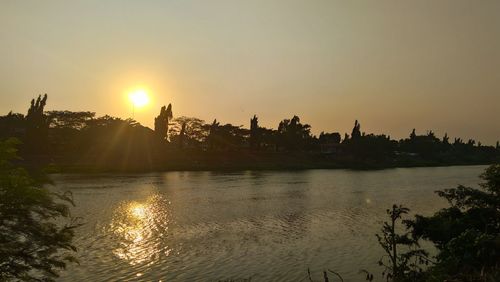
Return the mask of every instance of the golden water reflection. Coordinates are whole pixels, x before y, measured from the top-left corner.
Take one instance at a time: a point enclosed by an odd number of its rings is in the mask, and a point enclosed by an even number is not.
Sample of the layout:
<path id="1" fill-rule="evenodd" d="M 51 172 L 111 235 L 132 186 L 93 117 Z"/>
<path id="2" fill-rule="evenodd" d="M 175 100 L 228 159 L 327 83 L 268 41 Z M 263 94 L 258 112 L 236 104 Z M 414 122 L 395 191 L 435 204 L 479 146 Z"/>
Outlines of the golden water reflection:
<path id="1" fill-rule="evenodd" d="M 137 201 L 132 201 L 124 202 L 118 206 L 113 215 L 108 232 L 112 233 L 114 242 L 117 242 L 117 246 L 113 250 L 113 254 L 133 265 L 140 264 L 151 264 L 158 260 L 161 256 L 168 256 L 171 250 L 167 244 L 166 238 L 168 233 L 169 224 L 171 220 L 171 215 L 169 211 L 170 203 L 164 199 L 161 195 L 154 195 L 141 202 Z"/>

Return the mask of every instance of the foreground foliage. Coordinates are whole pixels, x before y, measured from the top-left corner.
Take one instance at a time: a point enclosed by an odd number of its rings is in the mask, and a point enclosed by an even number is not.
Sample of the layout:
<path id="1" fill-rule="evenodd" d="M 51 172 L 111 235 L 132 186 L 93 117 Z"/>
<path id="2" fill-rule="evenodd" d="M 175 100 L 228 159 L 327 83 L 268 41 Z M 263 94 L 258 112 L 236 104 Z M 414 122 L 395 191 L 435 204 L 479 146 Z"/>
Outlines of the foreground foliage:
<path id="1" fill-rule="evenodd" d="M 408 208 L 401 206 L 393 205 L 392 209 L 386 210 L 391 222 L 383 222 L 382 235 L 376 234 L 379 243 L 386 253 L 379 261 L 379 265 L 385 268 L 382 274 L 388 281 L 417 281 L 423 279 L 423 270 L 421 266 L 429 264 L 428 253 L 419 246 L 418 240 L 412 237 L 410 232 L 407 227 L 405 232 L 400 235 L 397 231 L 397 222 L 402 219 L 403 215 L 409 212 Z M 408 222 L 406 220 L 402 222 Z"/>
<path id="2" fill-rule="evenodd" d="M 56 270 L 64 268 L 67 262 L 75 262 L 75 258 L 70 253 L 77 250 L 72 244 L 72 239 L 74 235 L 74 228 L 79 225 L 70 217 L 68 203 L 73 203 L 69 194 L 62 194 L 52 193 L 42 187 L 42 182 L 32 178 L 25 169 L 17 167 L 11 163 L 17 159 L 15 146 L 19 143 L 15 138 L 0 142 L 0 281 L 15 280 L 44 281 L 51 281 L 58 276 Z M 67 224 L 61 226 L 56 221 L 63 219 L 70 220 Z"/>
<path id="3" fill-rule="evenodd" d="M 406 232 L 401 235 L 396 232 L 396 224 L 402 215 L 408 213 L 409 209 L 394 205 L 392 209 L 387 211 L 391 221 L 385 222 L 382 228 L 382 235 L 377 234 L 378 241 L 386 253 L 387 260 L 382 259 L 379 264 L 385 267 L 383 275 L 388 281 L 443 281 L 484 282 L 500 281 L 500 164 L 489 166 L 480 177 L 483 181 L 478 189 L 460 185 L 456 188 L 435 192 L 448 201 L 449 207 L 441 209 L 433 215 L 428 217 L 416 215 L 414 220 L 407 220 L 403 221 Z M 435 245 L 439 252 L 431 262 L 426 252 L 418 248 L 418 242 L 423 239 L 430 241 Z M 399 247 L 404 247 L 405 252 L 400 251 Z"/>
<path id="4" fill-rule="evenodd" d="M 456 188 L 437 191 L 438 195 L 446 199 L 450 206 L 440 210 L 431 217 L 417 216 L 411 224 L 415 238 L 422 238 L 432 241 L 440 251 L 437 257 L 437 264 L 429 269 L 429 281 L 442 281 L 446 278 L 450 281 L 500 281 L 500 164 L 489 166 L 480 177 L 484 182 L 480 184 L 480 189 L 471 188 L 460 185 Z"/>

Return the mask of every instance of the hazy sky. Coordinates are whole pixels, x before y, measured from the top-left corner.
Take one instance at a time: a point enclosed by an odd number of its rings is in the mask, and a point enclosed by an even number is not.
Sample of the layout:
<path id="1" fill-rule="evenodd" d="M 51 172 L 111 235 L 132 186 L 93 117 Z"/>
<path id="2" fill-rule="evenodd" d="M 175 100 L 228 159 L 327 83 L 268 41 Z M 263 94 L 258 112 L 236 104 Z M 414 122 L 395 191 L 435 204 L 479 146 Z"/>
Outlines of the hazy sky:
<path id="1" fill-rule="evenodd" d="M 135 119 L 150 127 L 161 105 L 172 103 L 174 115 L 196 116 L 211 122 L 215 117 L 222 122 L 248 126 L 250 117 L 257 113 L 262 125 L 275 128 L 281 119 L 299 115 L 303 121 L 312 125 L 314 133 L 322 131 L 350 132 L 355 119 L 360 119 L 362 131 L 388 134 L 396 138 L 407 137 L 413 127 L 421 134 L 432 128 L 440 137 L 446 131 L 451 137 L 474 138 L 492 145 L 500 136 L 500 1 L 435 1 L 316 1 L 312 0 L 254 1 L 122 1 L 38 1 L 0 0 L 0 114 L 6 114 L 9 110 L 25 113 L 32 97 L 42 93 L 49 93 L 48 110 L 87 110 L 126 118 L 131 116 L 132 107 L 126 97 L 126 91 L 141 86 L 149 89 L 153 100 L 149 106 L 135 112 Z"/>

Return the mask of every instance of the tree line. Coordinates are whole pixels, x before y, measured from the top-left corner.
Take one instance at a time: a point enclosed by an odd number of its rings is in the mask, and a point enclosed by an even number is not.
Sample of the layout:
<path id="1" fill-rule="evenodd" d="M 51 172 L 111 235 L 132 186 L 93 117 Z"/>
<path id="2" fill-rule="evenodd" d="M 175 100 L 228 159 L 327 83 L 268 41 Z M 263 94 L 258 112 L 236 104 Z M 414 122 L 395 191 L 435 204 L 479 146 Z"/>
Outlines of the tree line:
<path id="1" fill-rule="evenodd" d="M 313 157 L 323 164 L 330 162 L 340 166 L 354 167 L 434 165 L 457 164 L 492 163 L 500 158 L 500 145 L 486 146 L 472 139 L 465 141 L 460 138 L 450 139 L 447 134 L 439 139 L 432 130 L 419 136 L 414 128 L 406 139 L 394 140 L 388 135 L 366 133 L 362 131 L 361 124 L 356 119 L 351 133 L 343 136 L 338 132 L 321 132 L 318 137 L 311 133 L 311 125 L 303 123 L 299 117 L 295 115 L 289 119 L 283 119 L 274 129 L 261 126 L 256 115 L 250 118 L 249 128 L 229 123 L 222 123 L 215 118 L 211 124 L 194 117 L 174 116 L 171 104 L 161 107 L 159 114 L 154 120 L 154 130 L 146 127 L 131 119 L 122 119 L 106 115 L 97 118 L 94 112 L 46 111 L 47 94 L 32 100 L 26 115 L 12 112 L 0 117 L 0 138 L 16 137 L 24 142 L 21 148 L 23 156 L 33 156 L 50 155 L 54 158 L 70 159 L 78 157 L 99 156 L 110 162 L 123 162 L 132 161 L 143 164 L 154 164 L 168 161 L 168 156 L 177 154 L 194 155 L 208 152 L 234 156 L 251 152 L 262 155 L 274 155 L 282 153 Z"/>

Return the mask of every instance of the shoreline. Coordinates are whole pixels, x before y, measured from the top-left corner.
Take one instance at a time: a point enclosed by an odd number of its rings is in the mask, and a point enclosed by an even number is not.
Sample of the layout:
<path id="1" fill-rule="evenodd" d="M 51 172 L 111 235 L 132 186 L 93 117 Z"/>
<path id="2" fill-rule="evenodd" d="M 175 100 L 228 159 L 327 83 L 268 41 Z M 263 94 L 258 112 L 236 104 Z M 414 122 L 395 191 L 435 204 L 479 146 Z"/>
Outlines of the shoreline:
<path id="1" fill-rule="evenodd" d="M 49 174 L 83 174 L 87 175 L 100 174 L 122 174 L 153 173 L 176 172 L 232 172 L 255 171 L 279 172 L 290 171 L 323 170 L 339 170 L 362 171 L 377 171 L 404 168 L 428 168 L 455 167 L 478 166 L 486 166 L 497 163 L 495 161 L 490 163 L 464 163 L 442 164 L 424 165 L 426 164 L 414 165 L 402 165 L 378 167 L 334 166 L 292 166 L 282 167 L 269 166 L 265 167 L 261 166 L 257 166 L 241 167 L 237 166 L 233 167 L 222 166 L 202 167 L 162 168 L 145 170 L 143 169 L 111 169 L 109 168 L 105 169 L 93 167 L 75 166 L 76 167 L 63 166 L 51 166 L 45 171 Z"/>

